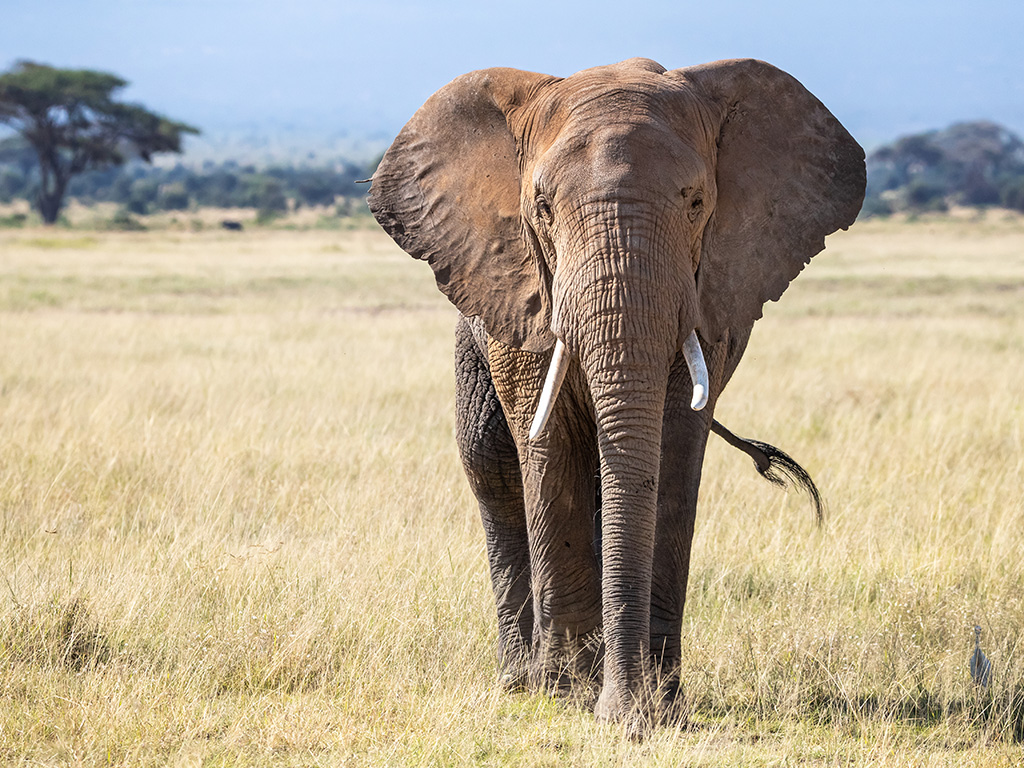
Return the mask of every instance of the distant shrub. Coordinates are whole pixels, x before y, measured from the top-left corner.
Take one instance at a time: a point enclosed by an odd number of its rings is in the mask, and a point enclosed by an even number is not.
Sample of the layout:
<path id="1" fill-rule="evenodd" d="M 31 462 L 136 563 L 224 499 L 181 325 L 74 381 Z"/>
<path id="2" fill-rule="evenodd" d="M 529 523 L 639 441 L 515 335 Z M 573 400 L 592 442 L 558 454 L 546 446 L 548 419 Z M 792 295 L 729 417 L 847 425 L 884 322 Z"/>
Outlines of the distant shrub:
<path id="1" fill-rule="evenodd" d="M 340 161 L 317 167 L 299 166 L 273 166 L 261 169 L 230 161 L 222 163 L 208 162 L 198 169 L 179 164 L 172 167 L 152 167 L 136 162 L 120 167 L 88 172 L 75 176 L 69 185 L 68 196 L 87 203 L 116 202 L 133 214 L 142 215 L 155 210 L 184 210 L 194 206 L 210 206 L 224 208 L 246 207 L 261 210 L 268 216 L 301 206 L 327 207 L 349 199 L 363 199 L 366 189 L 354 182 L 371 174 L 364 165 Z M 6 152 L 0 139 L 0 203 L 21 199 L 34 203 L 40 175 L 34 161 L 24 166 L 10 151 Z"/>
<path id="2" fill-rule="evenodd" d="M 143 178 L 135 180 L 128 185 L 126 199 L 118 199 L 117 202 L 123 202 L 128 210 L 133 213 L 142 215 L 147 213 L 151 206 L 155 204 L 159 194 L 159 185 L 152 179 Z"/>
<path id="3" fill-rule="evenodd" d="M 119 209 L 106 224 L 106 229 L 117 231 L 144 231 L 148 228 L 137 220 L 128 209 Z"/>
<path id="4" fill-rule="evenodd" d="M 962 185 L 961 203 L 972 206 L 980 206 L 997 205 L 1000 201 L 1000 191 L 996 184 L 982 173 L 976 170 L 968 174 Z"/>
<path id="5" fill-rule="evenodd" d="M 297 179 L 295 184 L 296 198 L 297 202 L 310 206 L 325 206 L 333 204 L 338 193 L 337 187 L 331 173 L 326 171 L 308 173 Z"/>
<path id="6" fill-rule="evenodd" d="M 253 174 L 243 179 L 243 190 L 241 198 L 243 205 L 257 209 L 261 218 L 272 217 L 276 214 L 286 212 L 288 208 L 288 202 L 282 183 L 275 178 L 262 174 Z"/>
<path id="7" fill-rule="evenodd" d="M 884 217 L 893 214 L 894 210 L 891 202 L 879 195 L 872 195 L 865 198 L 864 202 L 861 209 L 860 216 L 864 218 L 877 217 Z"/>
<path id="8" fill-rule="evenodd" d="M 1024 212 L 1024 178 L 1019 178 L 1007 183 L 1002 187 L 1000 195 L 1000 204 L 1005 207 L 1020 212 Z"/>
<path id="9" fill-rule="evenodd" d="M 24 195 L 27 191 L 27 177 L 21 170 L 13 166 L 0 166 L 0 202 L 7 203 L 20 196 Z"/>
<path id="10" fill-rule="evenodd" d="M 7 228 L 20 228 L 25 226 L 28 216 L 23 213 L 15 213 L 5 216 L 0 216 L 0 227 Z"/>
<path id="11" fill-rule="evenodd" d="M 946 210 L 950 201 L 969 206 L 1007 205 L 1006 199 L 1014 200 L 1017 181 L 1024 179 L 1024 142 L 1009 130 L 994 123 L 982 121 L 956 124 L 941 131 L 931 131 L 904 137 L 873 152 L 867 161 L 868 177 L 868 199 L 890 192 L 896 207 L 916 211 Z M 877 208 L 879 203 L 870 203 Z"/>
<path id="12" fill-rule="evenodd" d="M 907 207 L 920 211 L 944 211 L 949 209 L 945 199 L 946 190 L 938 185 L 921 179 L 914 179 L 907 186 L 905 190 L 905 199 Z"/>
<path id="13" fill-rule="evenodd" d="M 190 204 L 190 200 L 189 195 L 184 183 L 180 182 L 173 182 L 162 186 L 159 191 L 156 202 L 157 206 L 164 210 L 187 210 Z"/>

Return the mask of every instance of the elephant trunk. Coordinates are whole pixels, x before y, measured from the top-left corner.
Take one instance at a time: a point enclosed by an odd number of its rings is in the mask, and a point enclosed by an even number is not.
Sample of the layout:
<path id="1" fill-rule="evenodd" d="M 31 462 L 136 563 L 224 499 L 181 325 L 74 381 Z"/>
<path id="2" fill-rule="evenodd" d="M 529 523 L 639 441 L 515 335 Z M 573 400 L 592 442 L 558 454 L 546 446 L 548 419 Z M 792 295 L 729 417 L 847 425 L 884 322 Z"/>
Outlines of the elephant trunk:
<path id="1" fill-rule="evenodd" d="M 579 361 L 593 401 L 601 469 L 602 583 L 605 681 L 597 713 L 604 719 L 616 719 L 646 708 L 644 701 L 650 638 L 650 606 L 664 412 L 669 373 L 679 348 L 680 337 L 688 338 L 695 379 L 694 407 L 703 406 L 708 392 L 707 373 L 693 329 L 694 284 L 691 276 L 672 267 L 682 259 L 657 258 L 658 254 L 614 247 L 587 262 L 600 265 L 584 275 L 576 274 L 572 284 L 555 286 L 556 334 Z M 637 238 L 628 244 L 636 248 Z"/>
<path id="2" fill-rule="evenodd" d="M 603 719 L 617 719 L 643 705 L 650 632 L 650 609 L 663 419 L 668 369 L 650 360 L 641 362 L 631 355 L 618 358 L 627 376 L 620 375 L 619 365 L 595 369 L 585 363 L 597 417 L 597 435 L 601 469 L 602 580 L 602 618 L 605 646 L 604 682 L 599 713 Z"/>
<path id="3" fill-rule="evenodd" d="M 529 433 L 529 440 L 535 439 L 544 431 L 569 366 L 570 358 L 560 334 L 561 324 L 556 313 L 553 325 L 556 341 L 535 415 Z M 682 346 L 683 355 L 690 375 L 693 388 L 691 406 L 692 410 L 702 410 L 707 403 L 710 389 L 708 370 L 695 328 L 688 334 Z"/>

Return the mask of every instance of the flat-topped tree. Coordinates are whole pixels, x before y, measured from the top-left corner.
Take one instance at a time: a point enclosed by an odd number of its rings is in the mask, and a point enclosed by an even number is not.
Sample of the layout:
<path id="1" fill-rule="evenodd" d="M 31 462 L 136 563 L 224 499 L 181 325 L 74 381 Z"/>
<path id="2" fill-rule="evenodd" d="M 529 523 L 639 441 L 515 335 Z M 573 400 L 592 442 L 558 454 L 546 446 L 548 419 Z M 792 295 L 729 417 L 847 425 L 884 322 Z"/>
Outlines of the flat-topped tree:
<path id="1" fill-rule="evenodd" d="M 181 152 L 182 134 L 199 134 L 198 129 L 151 112 L 142 106 L 116 100 L 114 94 L 127 85 L 126 81 L 113 74 L 88 70 L 61 69 L 22 60 L 0 77 L 0 121 L 14 128 L 34 149 L 39 161 L 40 185 L 36 206 L 44 222 L 52 225 L 58 218 L 70 178 L 85 171 L 121 165 L 132 154 L 150 162 L 154 154 L 161 152 Z"/>

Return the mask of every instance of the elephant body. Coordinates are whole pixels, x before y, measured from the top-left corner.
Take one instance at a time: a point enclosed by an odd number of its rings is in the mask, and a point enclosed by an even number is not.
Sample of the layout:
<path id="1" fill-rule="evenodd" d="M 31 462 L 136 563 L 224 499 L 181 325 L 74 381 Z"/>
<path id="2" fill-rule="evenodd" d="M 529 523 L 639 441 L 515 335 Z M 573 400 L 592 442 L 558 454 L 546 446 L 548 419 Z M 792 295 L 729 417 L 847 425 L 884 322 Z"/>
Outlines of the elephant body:
<path id="1" fill-rule="evenodd" d="M 591 677 L 597 669 L 602 612 L 601 590 L 600 471 L 593 401 L 579 371 L 565 383 L 550 430 L 571 436 L 563 444 L 564 455 L 542 454 L 531 462 L 521 457 L 514 434 L 525 435 L 533 415 L 538 384 L 547 369 L 547 355 L 523 352 L 488 337 L 480 319 L 460 317 L 456 330 L 456 437 L 463 465 L 481 512 L 499 621 L 499 651 L 508 686 L 563 685 Z M 658 514 L 655 538 L 657 572 L 652 582 L 650 649 L 659 669 L 670 673 L 679 663 L 681 623 L 703 455 L 712 421 L 713 403 L 698 413 L 688 407 L 691 383 L 681 355 L 671 369 L 663 426 L 662 463 L 671 470 L 660 473 Z M 713 375 L 712 391 L 720 392 L 739 362 L 749 335 L 749 328 L 706 352 Z M 542 482 L 529 504 L 536 531 L 531 545 L 523 476 Z"/>
<path id="2" fill-rule="evenodd" d="M 832 232 L 853 222 L 864 196 L 864 153 L 834 117 L 792 77 L 760 61 L 728 61 L 670 71 L 649 60 L 635 59 L 561 79 L 509 69 L 484 70 L 458 78 L 429 99 L 397 137 L 373 176 L 369 205 L 382 226 L 408 253 L 431 264 L 439 287 L 462 312 L 456 333 L 457 437 L 463 464 L 481 510 L 497 607 L 502 665 L 509 683 L 548 687 L 599 678 L 598 718 L 644 725 L 657 713 L 660 688 L 672 690 L 681 652 L 680 633 L 701 468 L 715 404 L 738 363 L 763 303 L 777 298 Z"/>

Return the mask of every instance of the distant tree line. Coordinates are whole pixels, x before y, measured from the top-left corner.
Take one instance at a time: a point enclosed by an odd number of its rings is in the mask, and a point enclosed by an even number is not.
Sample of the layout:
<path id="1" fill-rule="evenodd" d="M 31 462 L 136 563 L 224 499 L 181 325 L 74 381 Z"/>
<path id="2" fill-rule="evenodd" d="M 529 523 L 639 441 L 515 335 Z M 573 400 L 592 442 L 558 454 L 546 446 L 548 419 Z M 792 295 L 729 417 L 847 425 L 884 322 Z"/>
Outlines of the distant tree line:
<path id="1" fill-rule="evenodd" d="M 885 215 L 900 211 L 943 211 L 954 205 L 977 207 L 998 206 L 1024 212 L 1024 141 L 1005 128 L 990 122 L 968 122 L 954 125 L 946 129 L 907 136 L 874 151 L 868 158 L 868 187 L 863 211 L 864 215 Z"/>
<path id="2" fill-rule="evenodd" d="M 200 206 L 255 208 L 265 217 L 299 206 L 326 206 L 350 200 L 364 192 L 354 181 L 371 175 L 363 165 L 341 161 L 324 167 L 272 167 L 263 169 L 231 163 L 207 164 L 198 169 L 179 164 L 172 167 L 150 167 L 154 154 L 182 153 L 182 136 L 199 133 L 198 129 L 117 98 L 128 82 L 114 74 L 82 69 L 62 69 L 29 61 L 19 61 L 8 71 L 0 73 L 0 125 L 8 127 L 12 134 L 0 140 L 0 203 L 23 198 L 35 207 L 45 224 L 55 223 L 68 197 L 84 203 L 111 202 L 121 205 L 124 212 L 140 214 L 163 210 L 184 210 Z"/>
<path id="3" fill-rule="evenodd" d="M 357 185 L 355 181 L 367 178 L 373 171 L 362 164 L 342 161 L 319 167 L 275 166 L 264 168 L 229 161 L 222 163 L 206 162 L 199 168 L 179 164 L 169 167 L 155 167 L 138 162 L 77 175 L 68 183 L 67 196 L 86 204 L 105 202 L 116 203 L 135 214 L 191 209 L 196 207 L 255 208 L 263 215 L 282 213 L 294 207 L 346 205 L 346 200 L 365 195 L 365 185 Z M 17 199 L 34 200 L 38 196 L 39 182 L 38 164 L 33 152 L 15 138 L 0 141 L 0 202 L 10 202 Z"/>
<path id="4" fill-rule="evenodd" d="M 0 122 L 18 134 L 15 149 L 24 148 L 28 157 L 34 158 L 37 172 L 31 183 L 32 202 L 46 225 L 55 223 L 64 205 L 72 181 L 85 172 L 106 170 L 121 166 L 131 157 L 148 163 L 156 153 L 181 153 L 183 134 L 199 134 L 198 128 L 165 117 L 140 105 L 121 101 L 117 94 L 127 86 L 127 81 L 113 74 L 83 69 L 61 69 L 29 61 L 18 61 L 10 71 L 0 73 Z M 31 178 L 24 163 L 16 163 L 14 169 L 8 169 L 2 177 L 9 186 L 17 186 L 19 174 Z"/>

